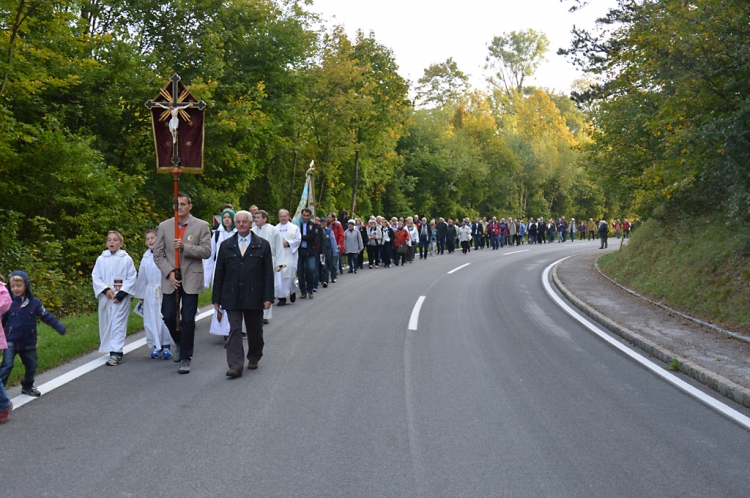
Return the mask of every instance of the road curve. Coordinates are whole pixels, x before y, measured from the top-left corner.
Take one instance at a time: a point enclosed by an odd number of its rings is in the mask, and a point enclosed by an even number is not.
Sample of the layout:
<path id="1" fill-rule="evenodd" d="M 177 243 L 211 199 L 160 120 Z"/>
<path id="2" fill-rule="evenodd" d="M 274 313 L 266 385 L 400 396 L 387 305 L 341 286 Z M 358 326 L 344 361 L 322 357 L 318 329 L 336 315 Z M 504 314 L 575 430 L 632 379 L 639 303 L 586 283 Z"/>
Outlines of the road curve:
<path id="1" fill-rule="evenodd" d="M 3 496 L 311 496 L 369 497 L 608 496 L 747 496 L 750 434 L 617 352 L 559 309 L 544 292 L 540 275 L 547 265 L 561 257 L 597 247 L 593 242 L 556 244 L 441 256 L 390 269 L 361 270 L 316 293 L 316 298 L 275 310 L 273 322 L 266 329 L 266 350 L 259 369 L 228 381 L 222 341 L 207 334 L 208 321 L 198 324 L 192 374 L 180 377 L 173 362 L 150 360 L 145 349 L 129 354 L 118 368 L 100 368 L 12 413 L 11 421 L 0 429 L 5 458 L 0 462 Z M 424 296 L 414 328 L 409 326 L 419 296 Z"/>

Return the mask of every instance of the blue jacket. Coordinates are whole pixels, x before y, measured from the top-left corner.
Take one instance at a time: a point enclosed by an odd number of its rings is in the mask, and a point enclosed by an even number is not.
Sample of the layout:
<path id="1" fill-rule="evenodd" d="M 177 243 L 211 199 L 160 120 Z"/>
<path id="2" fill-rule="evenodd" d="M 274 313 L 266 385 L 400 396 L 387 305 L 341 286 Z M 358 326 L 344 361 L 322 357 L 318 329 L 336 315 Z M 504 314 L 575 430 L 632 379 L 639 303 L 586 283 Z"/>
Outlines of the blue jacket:
<path id="1" fill-rule="evenodd" d="M 44 308 L 40 300 L 32 295 L 30 288 L 30 280 L 24 271 L 13 271 L 9 277 L 20 276 L 26 284 L 26 296 L 18 297 L 11 293 L 12 299 L 11 307 L 2 317 L 2 322 L 8 344 L 13 343 L 17 351 L 35 349 L 37 345 L 37 316 L 61 335 L 66 333 L 66 328 L 50 313 Z"/>

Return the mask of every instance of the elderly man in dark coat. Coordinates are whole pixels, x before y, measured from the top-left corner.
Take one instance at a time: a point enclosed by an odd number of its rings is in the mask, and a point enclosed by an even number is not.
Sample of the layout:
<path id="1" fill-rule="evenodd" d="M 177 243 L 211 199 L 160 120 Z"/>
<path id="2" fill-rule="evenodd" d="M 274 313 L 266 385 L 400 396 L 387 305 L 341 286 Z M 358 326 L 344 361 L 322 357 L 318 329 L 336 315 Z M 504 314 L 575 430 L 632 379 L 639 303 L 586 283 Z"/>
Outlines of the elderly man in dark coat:
<path id="1" fill-rule="evenodd" d="M 223 242 L 220 247 L 216 260 L 212 300 L 216 309 L 224 311 L 230 325 L 230 331 L 226 350 L 229 369 L 225 375 L 234 378 L 242 376 L 244 356 L 242 333 L 242 323 L 244 318 L 247 330 L 248 350 L 247 357 L 249 370 L 257 369 L 263 352 L 263 309 L 269 309 L 274 299 L 274 277 L 273 258 L 269 242 L 251 232 L 252 218 L 248 211 L 238 211 L 235 216 L 236 234 Z"/>

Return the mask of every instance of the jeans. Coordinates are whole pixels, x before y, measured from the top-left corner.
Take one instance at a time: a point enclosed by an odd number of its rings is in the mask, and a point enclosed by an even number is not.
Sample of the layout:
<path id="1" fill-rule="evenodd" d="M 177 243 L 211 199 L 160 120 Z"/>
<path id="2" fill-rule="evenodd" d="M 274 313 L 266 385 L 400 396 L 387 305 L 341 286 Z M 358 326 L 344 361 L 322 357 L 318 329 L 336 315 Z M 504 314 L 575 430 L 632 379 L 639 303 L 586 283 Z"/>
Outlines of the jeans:
<path id="1" fill-rule="evenodd" d="M 446 236 L 440 236 L 437 241 L 438 247 L 438 252 L 439 254 L 443 254 L 445 250 L 446 242 Z"/>
<path id="2" fill-rule="evenodd" d="M 428 254 L 428 249 L 430 241 L 429 239 L 421 239 L 419 243 L 419 249 L 420 259 L 424 258 L 425 259 L 427 258 Z"/>
<path id="3" fill-rule="evenodd" d="M 551 231 L 549 233 L 549 238 L 548 242 L 551 243 L 553 243 L 555 238 L 555 232 Z"/>
<path id="4" fill-rule="evenodd" d="M 33 387 L 35 374 L 38 366 L 38 361 L 36 348 L 28 350 L 16 351 L 15 344 L 8 341 L 8 348 L 3 353 L 3 360 L 0 366 L 0 381 L 4 387 L 7 384 L 9 376 L 13 368 L 16 355 L 20 357 L 25 369 L 25 374 L 22 383 L 22 389 L 29 389 Z M 0 396 L 0 405 L 2 404 L 2 400 Z"/>
<path id="5" fill-rule="evenodd" d="M 341 255 L 337 254 L 331 257 L 331 261 L 330 270 L 331 274 L 330 276 L 331 280 L 335 280 L 339 272 L 340 260 L 340 256 Z"/>
<path id="6" fill-rule="evenodd" d="M 477 250 L 481 248 L 482 246 L 482 236 L 480 235 L 474 235 L 474 249 Z"/>
<path id="7" fill-rule="evenodd" d="M 299 248 L 298 265 L 298 277 L 300 292 L 304 294 L 311 292 L 315 286 L 316 281 L 315 277 L 316 267 L 316 255 L 314 250 Z"/>
<path id="8" fill-rule="evenodd" d="M 569 233 L 570 237 L 570 240 L 573 241 L 575 240 L 575 232 L 571 232 Z"/>
<path id="9" fill-rule="evenodd" d="M 195 318 L 198 306 L 198 294 L 183 294 L 181 296 L 181 314 L 180 329 L 179 334 L 176 330 L 176 306 L 174 294 L 164 294 L 161 307 L 164 322 L 168 329 L 172 338 L 174 344 L 180 346 L 180 360 L 191 359 L 194 347 L 195 323 Z"/>
<path id="10" fill-rule="evenodd" d="M 356 253 L 348 253 L 346 254 L 347 258 L 349 267 L 349 272 L 352 273 L 352 272 L 357 270 L 357 264 L 358 254 Z"/>
<path id="11" fill-rule="evenodd" d="M 10 404 L 10 399 L 9 399 L 2 383 L 0 383 L 0 410 L 5 410 Z"/>

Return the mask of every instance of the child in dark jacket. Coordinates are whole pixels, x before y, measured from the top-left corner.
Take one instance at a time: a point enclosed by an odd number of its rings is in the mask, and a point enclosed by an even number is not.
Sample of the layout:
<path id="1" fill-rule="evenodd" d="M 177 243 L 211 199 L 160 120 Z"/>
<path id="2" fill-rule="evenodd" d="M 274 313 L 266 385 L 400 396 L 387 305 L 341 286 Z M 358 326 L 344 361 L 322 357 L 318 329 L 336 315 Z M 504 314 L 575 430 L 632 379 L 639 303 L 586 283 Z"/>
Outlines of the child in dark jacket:
<path id="1" fill-rule="evenodd" d="M 66 328 L 50 313 L 43 306 L 40 300 L 32 295 L 30 288 L 30 280 L 24 271 L 15 271 L 10 274 L 9 281 L 12 298 L 10 309 L 2 317 L 2 324 L 4 329 L 8 347 L 3 354 L 3 360 L 0 366 L 0 381 L 5 387 L 14 364 L 15 356 L 19 355 L 25 368 L 25 374 L 22 384 L 22 393 L 31 396 L 37 397 L 42 394 L 34 387 L 34 378 L 38 364 L 37 351 L 37 316 L 61 335 L 66 333 Z"/>

